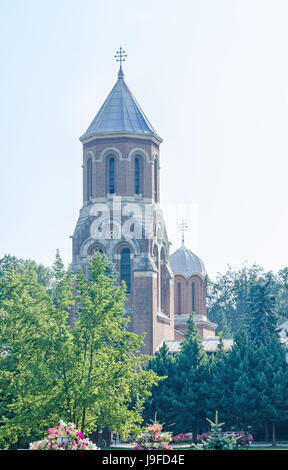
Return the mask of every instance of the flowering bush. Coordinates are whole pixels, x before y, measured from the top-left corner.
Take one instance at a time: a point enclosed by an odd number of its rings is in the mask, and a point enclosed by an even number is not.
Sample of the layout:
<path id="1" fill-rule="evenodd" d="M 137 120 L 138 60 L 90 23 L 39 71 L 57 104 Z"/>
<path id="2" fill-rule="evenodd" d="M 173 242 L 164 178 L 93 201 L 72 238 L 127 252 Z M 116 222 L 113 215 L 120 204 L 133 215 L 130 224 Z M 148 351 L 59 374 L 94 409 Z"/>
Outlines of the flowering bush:
<path id="1" fill-rule="evenodd" d="M 145 432 L 140 435 L 136 438 L 137 445 L 132 450 L 154 450 L 159 449 L 172 450 L 173 448 L 167 444 L 172 440 L 171 433 L 167 432 L 162 432 L 162 424 L 155 422 L 153 424 L 149 425 L 145 428 Z"/>
<path id="2" fill-rule="evenodd" d="M 88 438 L 85 438 L 81 432 L 77 430 L 75 425 L 71 423 L 66 424 L 60 419 L 60 425 L 53 428 L 48 429 L 48 436 L 43 440 L 30 443 L 29 450 L 99 450 L 95 444 L 91 442 Z"/>
<path id="3" fill-rule="evenodd" d="M 191 433 L 182 433 L 178 435 L 172 437 L 172 442 L 176 443 L 183 442 L 192 442 L 193 439 L 191 438 L 193 437 Z"/>

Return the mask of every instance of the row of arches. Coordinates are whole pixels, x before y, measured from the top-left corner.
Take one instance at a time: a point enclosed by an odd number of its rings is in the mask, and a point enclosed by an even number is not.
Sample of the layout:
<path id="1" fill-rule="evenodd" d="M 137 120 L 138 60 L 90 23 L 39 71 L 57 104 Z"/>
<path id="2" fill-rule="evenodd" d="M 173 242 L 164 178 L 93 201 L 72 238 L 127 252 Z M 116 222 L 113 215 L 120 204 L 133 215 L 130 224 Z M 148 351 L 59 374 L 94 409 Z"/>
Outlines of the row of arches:
<path id="1" fill-rule="evenodd" d="M 106 193 L 112 194 L 116 194 L 117 184 L 117 179 L 116 156 L 111 154 L 106 157 Z M 134 174 L 134 191 L 135 195 L 143 194 L 144 184 L 143 176 L 144 172 L 143 159 L 141 155 L 137 155 L 133 158 Z M 89 157 L 87 161 L 86 181 L 87 195 L 87 201 L 93 196 L 93 180 L 92 157 Z M 158 202 L 158 163 L 156 158 L 154 161 L 154 190 L 153 190 L 155 202 Z"/>
<path id="2" fill-rule="evenodd" d="M 192 312 L 198 315 L 199 314 L 205 315 L 205 303 L 203 300 L 205 296 L 205 281 L 195 276 L 194 276 L 188 280 L 184 279 L 183 280 L 180 276 L 176 276 L 175 283 L 175 314 L 177 315 L 188 314 Z"/>

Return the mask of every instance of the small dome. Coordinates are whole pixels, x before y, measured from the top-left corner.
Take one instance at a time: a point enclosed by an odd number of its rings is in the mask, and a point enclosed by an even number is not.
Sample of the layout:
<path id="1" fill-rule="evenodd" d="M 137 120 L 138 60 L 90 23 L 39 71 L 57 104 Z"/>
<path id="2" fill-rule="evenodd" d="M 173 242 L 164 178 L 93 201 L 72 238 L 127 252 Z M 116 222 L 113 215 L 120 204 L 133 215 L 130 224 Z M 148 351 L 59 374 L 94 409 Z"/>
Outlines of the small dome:
<path id="1" fill-rule="evenodd" d="M 193 274 L 199 274 L 203 277 L 207 276 L 204 264 L 200 258 L 194 254 L 188 249 L 183 245 L 179 249 L 170 256 L 170 265 L 172 270 L 174 274 L 182 274 L 186 277 L 190 277 Z"/>

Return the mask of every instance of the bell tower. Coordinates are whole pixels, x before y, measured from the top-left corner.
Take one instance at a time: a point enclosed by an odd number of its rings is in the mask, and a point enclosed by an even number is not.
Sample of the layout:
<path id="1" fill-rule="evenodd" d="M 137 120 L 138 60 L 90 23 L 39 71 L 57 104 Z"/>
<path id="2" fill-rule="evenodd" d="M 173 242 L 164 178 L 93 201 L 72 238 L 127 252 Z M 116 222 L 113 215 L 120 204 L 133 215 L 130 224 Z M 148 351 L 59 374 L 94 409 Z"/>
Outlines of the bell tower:
<path id="1" fill-rule="evenodd" d="M 122 64 L 127 56 L 121 47 L 115 57 L 120 63 L 118 79 L 90 126 L 80 139 L 83 145 L 83 204 L 73 236 L 73 269 L 80 267 L 87 273 L 87 266 L 94 251 L 98 250 L 109 257 L 115 265 L 120 281 L 126 281 L 126 311 L 130 318 L 129 329 L 137 334 L 146 333 L 144 353 L 153 354 L 162 341 L 174 339 L 174 300 L 173 275 L 169 263 L 169 244 L 165 225 L 160 205 L 160 145 L 162 141 L 154 129 L 125 82 Z"/>

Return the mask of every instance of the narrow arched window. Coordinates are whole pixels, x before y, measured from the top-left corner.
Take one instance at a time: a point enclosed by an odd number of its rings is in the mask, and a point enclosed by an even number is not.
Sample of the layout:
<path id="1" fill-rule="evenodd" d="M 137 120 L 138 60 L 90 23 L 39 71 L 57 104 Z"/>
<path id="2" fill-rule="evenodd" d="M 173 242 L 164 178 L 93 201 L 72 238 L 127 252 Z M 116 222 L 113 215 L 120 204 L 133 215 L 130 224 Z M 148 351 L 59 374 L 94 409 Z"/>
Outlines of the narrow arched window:
<path id="1" fill-rule="evenodd" d="M 154 198 L 155 202 L 158 202 L 158 163 L 156 159 L 154 161 Z"/>
<path id="2" fill-rule="evenodd" d="M 163 247 L 161 250 L 161 254 L 160 273 L 161 278 L 160 283 L 160 296 L 161 294 L 160 301 L 161 312 L 165 312 L 166 314 L 166 293 L 165 278 L 164 274 L 165 270 L 165 253 Z"/>
<path id="3" fill-rule="evenodd" d="M 90 157 L 87 162 L 87 200 L 89 200 L 92 196 L 92 160 Z"/>
<path id="4" fill-rule="evenodd" d="M 110 194 L 114 194 L 115 192 L 115 158 L 113 157 L 109 157 L 109 165 L 108 176 L 109 182 L 108 180 L 109 188 L 109 192 Z"/>
<path id="5" fill-rule="evenodd" d="M 192 312 L 196 313 L 195 312 L 195 284 L 193 281 L 192 286 Z"/>
<path id="6" fill-rule="evenodd" d="M 178 282 L 177 287 L 177 296 L 178 306 L 177 304 L 178 310 L 178 314 L 181 314 L 181 284 L 182 283 Z"/>
<path id="7" fill-rule="evenodd" d="M 131 293 L 131 268 L 130 255 L 130 251 L 128 248 L 124 248 L 121 252 L 120 267 L 120 279 L 121 281 L 125 281 L 126 285 L 126 293 L 129 294 Z"/>
<path id="8" fill-rule="evenodd" d="M 140 174 L 141 170 L 140 165 L 141 167 L 140 157 L 136 156 L 135 159 L 134 163 L 135 167 L 134 169 L 135 173 L 134 172 L 135 186 L 135 194 L 140 194 L 141 190 L 140 189 Z"/>
<path id="9" fill-rule="evenodd" d="M 155 245 L 154 247 L 153 254 L 154 257 L 157 270 L 157 311 L 161 310 L 160 309 L 160 289 L 159 284 L 160 280 L 159 263 L 158 249 Z"/>

